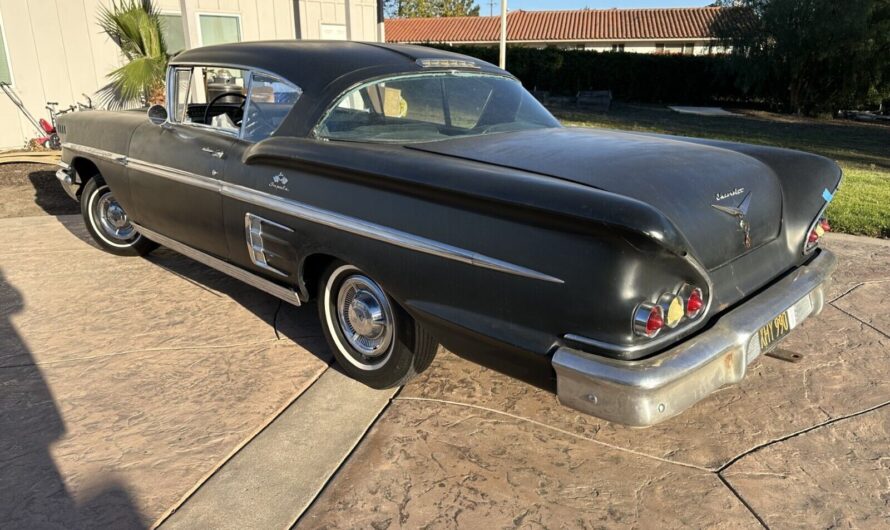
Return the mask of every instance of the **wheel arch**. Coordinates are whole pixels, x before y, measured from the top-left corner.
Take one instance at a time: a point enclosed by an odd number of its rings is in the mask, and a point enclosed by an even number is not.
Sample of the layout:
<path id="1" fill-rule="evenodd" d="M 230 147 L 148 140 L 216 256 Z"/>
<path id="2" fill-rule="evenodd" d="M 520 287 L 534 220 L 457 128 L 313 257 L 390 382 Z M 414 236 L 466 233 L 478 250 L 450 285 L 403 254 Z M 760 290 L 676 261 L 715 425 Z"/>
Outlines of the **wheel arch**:
<path id="1" fill-rule="evenodd" d="M 301 298 L 307 301 L 315 297 L 318 287 L 318 283 L 322 275 L 330 264 L 342 259 L 332 255 L 323 253 L 314 253 L 306 256 L 302 261 L 299 267 L 298 278 L 298 286 Z"/>
<path id="2" fill-rule="evenodd" d="M 81 195 L 83 188 L 86 183 L 97 175 L 102 175 L 97 166 L 97 165 L 87 158 L 78 156 L 72 159 L 70 166 L 75 170 L 77 179 L 78 187 L 77 192 L 78 198 Z"/>

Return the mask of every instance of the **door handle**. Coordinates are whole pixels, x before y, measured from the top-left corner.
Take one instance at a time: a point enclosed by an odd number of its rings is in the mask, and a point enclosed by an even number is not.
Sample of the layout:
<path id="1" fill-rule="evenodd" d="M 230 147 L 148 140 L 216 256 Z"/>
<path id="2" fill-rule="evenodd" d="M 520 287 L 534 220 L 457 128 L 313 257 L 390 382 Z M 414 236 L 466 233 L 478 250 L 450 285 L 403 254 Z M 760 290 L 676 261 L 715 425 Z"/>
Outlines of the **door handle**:
<path id="1" fill-rule="evenodd" d="M 220 159 L 222 159 L 225 155 L 223 151 L 219 150 L 215 150 L 209 147 L 204 147 L 203 146 L 202 151 L 210 154 L 214 157 Z"/>

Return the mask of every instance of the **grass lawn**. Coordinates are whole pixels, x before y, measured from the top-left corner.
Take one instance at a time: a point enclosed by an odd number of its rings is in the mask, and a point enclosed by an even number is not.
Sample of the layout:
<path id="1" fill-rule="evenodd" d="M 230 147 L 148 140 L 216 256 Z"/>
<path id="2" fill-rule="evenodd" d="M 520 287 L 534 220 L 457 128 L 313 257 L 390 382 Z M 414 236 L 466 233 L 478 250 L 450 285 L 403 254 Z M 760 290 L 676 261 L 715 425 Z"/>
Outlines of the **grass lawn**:
<path id="1" fill-rule="evenodd" d="M 676 113 L 664 107 L 618 104 L 609 113 L 591 113 L 568 109 L 556 109 L 553 113 L 567 125 L 620 129 L 709 138 L 777 146 L 813 152 L 836 160 L 844 170 L 845 177 L 838 195 L 827 212 L 834 231 L 890 238 L 890 126 L 834 120 L 819 120 L 752 111 L 737 111 L 745 113 L 737 117 L 706 117 Z"/>

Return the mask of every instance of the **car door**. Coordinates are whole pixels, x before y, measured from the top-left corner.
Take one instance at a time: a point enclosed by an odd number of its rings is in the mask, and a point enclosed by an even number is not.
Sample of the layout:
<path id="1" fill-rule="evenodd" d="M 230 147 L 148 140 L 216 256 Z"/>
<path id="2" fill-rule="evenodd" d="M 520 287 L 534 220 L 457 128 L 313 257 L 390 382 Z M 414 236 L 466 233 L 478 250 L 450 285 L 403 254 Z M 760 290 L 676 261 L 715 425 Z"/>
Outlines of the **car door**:
<path id="1" fill-rule="evenodd" d="M 222 176 L 231 153 L 231 148 L 239 133 L 238 113 L 246 96 L 245 72 L 235 69 L 214 69 L 207 67 L 177 67 L 171 72 L 167 123 L 160 125 L 147 123 L 137 128 L 131 140 L 128 156 L 128 168 L 133 196 L 138 207 L 135 216 L 139 224 L 186 245 L 218 257 L 228 258 L 228 247 L 223 226 L 221 188 Z M 224 77 L 228 83 L 215 82 L 218 77 Z M 226 76 L 218 75 L 219 70 L 226 72 Z"/>
<path id="2" fill-rule="evenodd" d="M 292 283 L 295 278 L 301 252 L 299 235 L 295 232 L 286 216 L 259 205 L 255 198 L 263 196 L 293 197 L 297 191 L 284 175 L 288 172 L 266 164 L 244 165 L 243 154 L 255 144 L 275 134 L 300 97 L 302 89 L 271 74 L 253 71 L 250 83 L 250 90 L 244 111 L 243 125 L 240 137 L 232 143 L 223 176 L 225 187 L 223 194 L 224 223 L 230 251 L 229 256 L 232 262 L 256 273 L 274 280 Z"/>

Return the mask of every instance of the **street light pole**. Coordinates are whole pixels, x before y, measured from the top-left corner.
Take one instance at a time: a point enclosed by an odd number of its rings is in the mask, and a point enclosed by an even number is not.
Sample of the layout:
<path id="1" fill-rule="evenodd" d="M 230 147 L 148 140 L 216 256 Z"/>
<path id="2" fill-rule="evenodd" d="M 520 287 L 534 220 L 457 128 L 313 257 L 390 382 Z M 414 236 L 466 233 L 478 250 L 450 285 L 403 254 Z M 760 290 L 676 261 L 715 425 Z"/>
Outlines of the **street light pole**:
<path id="1" fill-rule="evenodd" d="M 501 0 L 501 20 L 500 35 L 499 58 L 499 66 L 502 70 L 506 68 L 506 51 L 507 29 L 507 0 Z"/>

